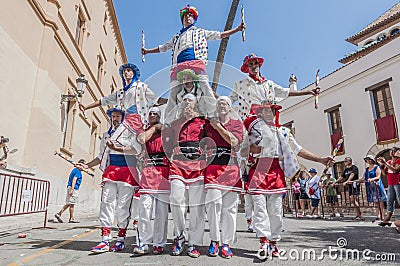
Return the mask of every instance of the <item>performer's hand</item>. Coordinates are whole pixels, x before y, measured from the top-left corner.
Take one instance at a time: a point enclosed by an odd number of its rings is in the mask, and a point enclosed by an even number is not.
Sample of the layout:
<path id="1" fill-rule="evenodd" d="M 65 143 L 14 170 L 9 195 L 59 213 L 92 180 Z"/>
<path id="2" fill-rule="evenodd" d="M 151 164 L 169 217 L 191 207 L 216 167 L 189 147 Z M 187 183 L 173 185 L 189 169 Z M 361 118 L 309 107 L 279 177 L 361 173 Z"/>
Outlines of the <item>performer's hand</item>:
<path id="1" fill-rule="evenodd" d="M 332 167 L 335 162 L 333 158 L 334 157 L 328 156 L 324 157 L 321 157 L 319 161 L 322 164 L 326 166 Z"/>
<path id="2" fill-rule="evenodd" d="M 238 31 L 242 31 L 246 29 L 246 23 L 243 22 L 237 27 Z"/>
<path id="3" fill-rule="evenodd" d="M 141 48 L 142 55 L 146 55 L 148 52 L 148 50 L 144 48 Z"/>
<path id="4" fill-rule="evenodd" d="M 7 162 L 5 161 L 0 161 L 0 168 L 6 169 L 7 165 Z"/>
<path id="5" fill-rule="evenodd" d="M 260 153 L 261 151 L 261 147 L 254 144 L 251 144 L 250 147 L 250 152 L 256 154 Z"/>
<path id="6" fill-rule="evenodd" d="M 318 95 L 319 94 L 321 90 L 320 87 L 316 87 L 316 88 L 308 90 L 310 91 L 308 92 L 314 96 Z"/>
<path id="7" fill-rule="evenodd" d="M 219 125 L 219 122 L 214 118 L 210 120 L 210 125 L 215 129 L 217 129 Z"/>
<path id="8" fill-rule="evenodd" d="M 112 140 L 107 140 L 106 143 L 107 147 L 113 150 L 119 151 L 117 150 L 121 148 L 119 147 L 117 147 L 114 142 L 110 141 Z"/>
<path id="9" fill-rule="evenodd" d="M 154 128 L 157 130 L 162 131 L 164 129 L 164 125 L 160 123 L 155 125 L 154 124 Z"/>

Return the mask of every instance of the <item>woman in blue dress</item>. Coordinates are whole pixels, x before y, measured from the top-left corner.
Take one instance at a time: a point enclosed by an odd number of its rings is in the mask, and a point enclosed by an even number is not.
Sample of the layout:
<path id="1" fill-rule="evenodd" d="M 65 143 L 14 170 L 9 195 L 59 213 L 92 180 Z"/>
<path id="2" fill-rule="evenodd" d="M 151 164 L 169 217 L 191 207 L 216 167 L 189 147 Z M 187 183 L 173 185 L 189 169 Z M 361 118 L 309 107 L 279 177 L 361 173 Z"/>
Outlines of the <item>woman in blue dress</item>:
<path id="1" fill-rule="evenodd" d="M 363 160 L 369 165 L 366 168 L 364 175 L 359 181 L 361 182 L 366 181 L 367 202 L 374 202 L 374 207 L 376 207 L 376 213 L 377 217 L 376 220 L 383 220 L 384 210 L 384 204 L 387 200 L 387 196 L 381 179 L 381 170 L 377 164 L 373 156 L 368 154 Z"/>

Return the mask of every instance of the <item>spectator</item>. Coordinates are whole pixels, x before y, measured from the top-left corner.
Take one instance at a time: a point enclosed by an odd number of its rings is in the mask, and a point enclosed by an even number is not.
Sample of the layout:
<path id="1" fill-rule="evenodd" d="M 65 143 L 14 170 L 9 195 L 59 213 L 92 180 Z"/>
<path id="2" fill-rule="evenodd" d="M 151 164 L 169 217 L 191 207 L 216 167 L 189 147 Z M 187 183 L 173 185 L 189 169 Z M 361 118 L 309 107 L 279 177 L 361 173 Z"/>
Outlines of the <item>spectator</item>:
<path id="1" fill-rule="evenodd" d="M 66 203 L 59 212 L 55 214 L 55 216 L 58 221 L 58 222 L 63 223 L 63 221 L 61 217 L 62 214 L 68 207 L 70 216 L 69 219 L 69 223 L 80 223 L 74 219 L 74 208 L 78 201 L 78 191 L 80 187 L 82 180 L 82 171 L 84 167 L 85 161 L 84 159 L 80 159 L 73 170 L 70 173 L 67 186 Z"/>
<path id="2" fill-rule="evenodd" d="M 307 182 L 311 179 L 310 178 L 309 174 L 305 171 L 300 171 L 299 177 L 300 191 L 300 205 L 302 212 L 300 215 L 299 213 L 297 217 L 301 218 L 306 215 L 306 205 L 310 214 L 311 210 L 311 206 L 310 199 L 307 193 L 306 186 Z"/>
<path id="3" fill-rule="evenodd" d="M 383 173 L 385 173 L 387 177 L 388 185 L 387 213 L 386 218 L 378 225 L 383 226 L 387 225 L 390 226 L 391 224 L 390 220 L 394 211 L 395 202 L 396 198 L 399 205 L 400 203 L 400 183 L 399 185 L 400 179 L 400 149 L 397 147 L 392 147 L 390 151 L 391 160 L 387 161 L 382 157 L 378 158 L 378 162 L 383 169 Z"/>
<path id="4" fill-rule="evenodd" d="M 342 179 L 344 180 L 343 185 L 345 189 L 345 193 L 350 197 L 350 200 L 351 204 L 355 206 L 356 216 L 352 219 L 357 220 L 362 220 L 362 216 L 359 204 L 358 198 L 360 194 L 360 183 L 352 181 L 357 181 L 359 178 L 359 171 L 358 167 L 352 164 L 352 158 L 350 157 L 346 157 L 344 161 L 345 167 L 345 169 L 341 176 L 337 181 L 338 183 Z"/>
<path id="5" fill-rule="evenodd" d="M 295 212 L 293 212 L 293 217 L 296 218 L 299 213 L 300 205 L 300 195 L 301 193 L 300 188 L 300 184 L 298 180 L 299 176 L 300 175 L 295 175 L 297 176 L 294 176 L 292 183 L 293 194 L 293 198 L 294 202 Z"/>
<path id="6" fill-rule="evenodd" d="M 330 205 L 329 206 L 331 211 L 332 212 L 331 217 L 335 217 L 335 207 L 337 208 L 338 212 L 336 215 L 338 217 L 344 217 L 344 216 L 341 209 L 338 205 L 338 198 L 336 189 L 335 185 L 337 180 L 333 177 L 331 177 L 331 172 L 329 171 L 325 174 L 326 178 L 322 183 L 324 189 L 325 187 L 326 203 Z"/>
<path id="7" fill-rule="evenodd" d="M 307 188 L 307 192 L 311 200 L 311 211 L 310 215 L 314 218 L 320 218 L 320 212 L 318 208 L 321 197 L 320 176 L 317 175 L 317 173 L 316 169 L 312 168 L 309 171 L 311 178 L 308 182 L 306 188 Z M 317 214 L 314 213 L 317 211 Z"/>
<path id="8" fill-rule="evenodd" d="M 376 216 L 377 216 L 375 220 L 383 220 L 384 203 L 387 199 L 386 192 L 385 192 L 381 178 L 381 170 L 376 163 L 374 158 L 372 155 L 368 155 L 363 159 L 368 165 L 366 168 L 363 178 L 359 179 L 359 182 L 366 181 L 367 199 L 368 202 L 374 202 L 374 206 L 376 207 Z"/>

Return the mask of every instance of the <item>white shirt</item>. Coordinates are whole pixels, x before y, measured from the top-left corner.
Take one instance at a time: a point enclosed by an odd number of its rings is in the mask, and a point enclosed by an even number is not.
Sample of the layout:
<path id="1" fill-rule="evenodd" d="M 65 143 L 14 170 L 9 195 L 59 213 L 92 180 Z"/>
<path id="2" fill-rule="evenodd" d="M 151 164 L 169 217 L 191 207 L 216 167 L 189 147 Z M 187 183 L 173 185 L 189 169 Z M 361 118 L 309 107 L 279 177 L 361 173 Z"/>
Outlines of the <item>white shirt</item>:
<path id="1" fill-rule="evenodd" d="M 319 186 L 320 176 L 316 175 L 308 181 L 306 188 L 307 194 L 309 190 L 312 187 L 314 190 L 315 191 L 313 195 L 308 195 L 311 197 L 309 198 L 320 199 L 321 197 L 321 188 Z"/>
<path id="2" fill-rule="evenodd" d="M 155 102 L 157 98 L 156 94 L 152 91 L 148 85 L 140 81 L 135 81 L 128 90 L 124 91 L 122 89 L 114 92 L 107 96 L 101 98 L 101 106 L 112 105 L 116 105 L 126 110 L 135 105 L 137 109 L 137 113 L 141 115 L 142 121 L 146 121 L 149 102 Z M 135 97 L 139 94 L 140 96 L 139 98 Z"/>
<path id="3" fill-rule="evenodd" d="M 187 30 L 183 33 L 179 35 L 178 34 L 173 36 L 173 38 L 164 44 L 158 46 L 160 52 L 165 52 L 169 50 L 173 49 L 172 60 L 172 65 L 178 64 L 177 63 L 177 59 L 179 54 L 186 49 L 194 46 L 193 39 L 193 34 L 195 29 L 197 29 L 194 25 Z M 206 40 L 220 40 L 221 38 L 221 32 L 217 31 L 214 31 L 204 30 L 206 38 Z"/>
<path id="4" fill-rule="evenodd" d="M 272 80 L 267 80 L 263 82 L 259 82 L 254 80 L 250 76 L 244 79 L 234 83 L 234 89 L 229 96 L 234 104 L 234 102 L 238 101 L 239 107 L 239 114 L 243 120 L 249 114 L 251 105 L 254 104 L 261 104 L 261 102 L 266 101 L 273 103 L 277 102 L 277 98 L 281 98 L 285 99 L 289 96 L 290 88 L 285 88 L 281 86 L 276 84 Z"/>

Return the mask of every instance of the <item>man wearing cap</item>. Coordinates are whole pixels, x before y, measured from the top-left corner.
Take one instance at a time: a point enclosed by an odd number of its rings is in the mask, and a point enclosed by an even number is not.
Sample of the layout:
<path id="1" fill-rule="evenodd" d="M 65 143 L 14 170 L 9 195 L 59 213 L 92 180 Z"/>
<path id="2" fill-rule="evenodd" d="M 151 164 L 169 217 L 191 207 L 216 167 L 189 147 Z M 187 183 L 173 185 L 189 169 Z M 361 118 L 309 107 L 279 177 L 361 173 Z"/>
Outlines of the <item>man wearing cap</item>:
<path id="1" fill-rule="evenodd" d="M 119 128 L 120 128 L 124 118 L 125 112 L 119 108 L 110 108 L 107 112 L 112 124 L 110 128 L 104 135 L 101 143 L 99 156 L 86 164 L 86 168 L 93 167 L 100 164 L 100 170 L 104 171 L 102 177 L 103 182 L 102 197 L 99 216 L 102 228 L 102 241 L 90 250 L 95 253 L 100 253 L 110 251 L 122 251 L 125 247 L 125 236 L 131 214 L 130 208 L 131 208 L 135 186 L 138 187 L 138 173 L 136 167 L 136 158 L 135 154 L 141 152 L 141 147 L 136 138 L 130 131 L 125 128 L 121 132 L 116 140 L 111 141 Z M 118 209 L 117 216 L 118 236 L 117 241 L 110 249 L 109 244 L 112 238 L 111 231 L 115 216 L 115 209 Z M 128 152 L 131 154 L 123 154 Z M 134 146 L 134 148 L 129 147 Z"/>
<path id="2" fill-rule="evenodd" d="M 208 155 L 208 163 L 205 176 L 206 206 L 211 241 L 208 252 L 210 256 L 217 256 L 219 252 L 219 245 L 221 240 L 222 244 L 221 256 L 225 258 L 231 258 L 233 254 L 229 246 L 236 241 L 235 233 L 236 231 L 236 224 L 238 191 L 241 193 L 240 170 L 236 154 L 238 150 L 243 137 L 243 126 L 241 120 L 235 120 L 230 117 L 231 109 L 231 101 L 229 97 L 225 96 L 220 96 L 217 101 L 217 117 L 213 118 L 205 127 L 206 136 L 209 138 L 207 143 Z"/>
<path id="3" fill-rule="evenodd" d="M 168 207 L 170 190 L 169 175 L 169 161 L 164 152 L 161 133 L 164 127 L 160 122 L 161 112 L 158 107 L 150 107 L 148 117 L 149 125 L 147 129 L 142 133 L 138 135 L 138 142 L 145 145 L 145 152 L 144 166 L 139 184 L 140 186 L 140 214 L 138 226 L 137 246 L 133 249 L 135 254 L 144 254 L 148 253 L 150 243 L 154 244 L 153 254 L 162 254 L 165 245 L 167 241 L 168 215 Z M 151 221 L 153 210 L 155 208 L 154 225 L 154 229 L 152 228 Z"/>
<path id="4" fill-rule="evenodd" d="M 188 255 L 195 258 L 199 257 L 200 254 L 195 245 L 202 245 L 203 241 L 205 217 L 205 212 L 204 203 L 205 199 L 204 184 L 204 177 L 206 165 L 204 147 L 206 144 L 200 141 L 205 137 L 205 132 L 204 128 L 207 121 L 204 117 L 199 117 L 196 107 L 196 97 L 192 94 L 186 94 L 183 98 L 182 110 L 179 118 L 171 123 L 170 127 L 166 128 L 163 136 L 164 152 L 173 151 L 173 154 L 168 154 L 171 162 L 169 177 L 171 185 L 170 203 L 172 215 L 174 223 L 174 235 L 175 237 L 172 255 L 180 255 L 183 250 L 183 243 L 185 240 L 185 223 L 186 203 L 188 199 L 190 210 L 188 240 L 189 245 L 187 251 Z"/>
<path id="5" fill-rule="evenodd" d="M 256 114 L 248 117 L 244 122 L 245 128 L 247 129 L 249 137 L 249 143 L 244 144 L 240 155 L 244 156 L 249 153 L 252 157 L 256 158 L 249 171 L 249 193 L 253 194 L 254 206 L 253 224 L 261 245 L 258 253 L 259 258 L 266 259 L 271 252 L 273 256 L 278 256 L 279 252 L 276 246 L 276 242 L 280 240 L 282 228 L 282 194 L 287 191 L 285 177 L 292 178 L 299 171 L 299 166 L 296 155 L 308 160 L 314 161 L 326 165 L 333 160 L 330 156 L 324 157 L 314 154 L 301 147 L 295 140 L 289 129 L 279 125 L 279 110 L 281 106 L 265 102 L 261 105 L 252 105 L 252 112 Z"/>
<path id="6" fill-rule="evenodd" d="M 261 104 L 261 102 L 266 101 L 273 104 L 277 102 L 277 98 L 281 98 L 285 99 L 289 96 L 314 95 L 316 91 L 319 91 L 319 88 L 307 91 L 303 90 L 299 91 L 289 88 L 285 88 L 274 83 L 274 82 L 263 77 L 260 72 L 260 67 L 264 64 L 264 59 L 252 53 L 244 57 L 244 60 L 240 70 L 244 73 L 248 73 L 249 77 L 234 83 L 234 89 L 229 96 L 233 102 L 238 101 L 239 109 L 239 114 L 243 120 L 245 119 L 250 112 L 251 106 L 253 104 Z M 296 80 L 292 78 L 290 88 L 295 84 Z"/>
<path id="7" fill-rule="evenodd" d="M 308 194 L 311 200 L 311 211 L 310 215 L 314 217 L 314 218 L 318 218 L 320 217 L 320 213 L 318 208 L 321 197 L 321 186 L 320 179 L 321 177 L 317 175 L 317 172 L 315 168 L 311 168 L 309 171 L 311 178 L 307 184 L 306 187 L 306 191 Z M 313 214 L 316 212 L 317 210 L 317 214 Z"/>
<path id="8" fill-rule="evenodd" d="M 215 113 L 215 97 L 209 86 L 205 88 L 204 86 L 200 86 L 199 77 L 194 70 L 188 68 L 181 71 L 177 73 L 177 80 L 179 81 L 179 85 L 175 87 L 171 88 L 165 111 L 165 118 L 164 120 L 166 124 L 170 124 L 174 120 L 177 118 L 177 111 L 180 107 L 179 105 L 181 104 L 185 95 L 189 93 L 196 96 L 197 104 L 197 108 L 200 114 L 208 116 Z"/>

